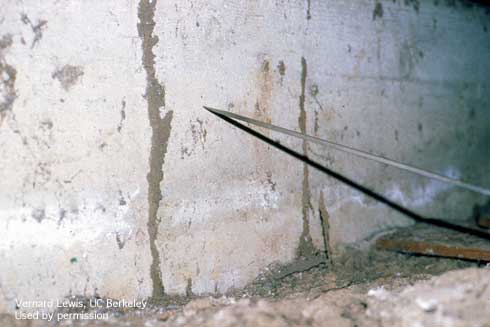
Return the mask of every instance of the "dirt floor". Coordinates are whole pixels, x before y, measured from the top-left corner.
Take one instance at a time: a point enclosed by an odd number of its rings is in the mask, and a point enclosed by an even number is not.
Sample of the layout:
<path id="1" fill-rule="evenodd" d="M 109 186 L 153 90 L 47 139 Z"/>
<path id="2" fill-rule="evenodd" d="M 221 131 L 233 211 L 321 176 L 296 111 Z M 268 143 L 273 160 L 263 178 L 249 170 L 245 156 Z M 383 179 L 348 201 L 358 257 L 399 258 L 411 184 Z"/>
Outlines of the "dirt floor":
<path id="1" fill-rule="evenodd" d="M 351 249 L 333 264 L 321 264 L 309 269 L 293 269 L 302 266 L 271 267 L 252 283 L 243 289 L 232 291 L 228 295 L 219 297 L 200 297 L 192 296 L 172 300 L 141 310 L 109 311 L 104 313 L 109 317 L 102 320 L 71 320 L 58 322 L 57 326 L 221 326 L 252 326 L 256 327 L 291 326 L 490 326 L 490 267 L 480 263 L 449 259 L 408 255 L 383 251 L 363 251 Z M 12 316 L 0 316 L 0 326 L 46 326 L 47 322 L 37 321 L 21 322 Z"/>

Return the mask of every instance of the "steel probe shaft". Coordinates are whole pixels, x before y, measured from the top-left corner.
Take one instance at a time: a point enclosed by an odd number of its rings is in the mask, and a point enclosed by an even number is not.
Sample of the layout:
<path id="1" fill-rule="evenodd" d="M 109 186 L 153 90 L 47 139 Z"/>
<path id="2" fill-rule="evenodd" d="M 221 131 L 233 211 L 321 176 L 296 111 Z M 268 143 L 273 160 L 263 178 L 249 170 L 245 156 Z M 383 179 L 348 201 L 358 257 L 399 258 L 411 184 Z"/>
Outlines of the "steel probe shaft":
<path id="1" fill-rule="evenodd" d="M 462 188 L 485 195 L 490 196 L 490 190 L 482 187 L 454 179 L 419 168 L 376 155 L 350 147 L 316 137 L 310 135 L 304 134 L 271 124 L 266 123 L 250 118 L 233 113 L 217 109 L 204 106 L 205 109 L 215 113 L 252 124 L 261 127 L 298 138 L 311 142 L 324 145 L 330 146 L 338 150 L 381 163 L 414 173 L 419 175 L 444 182 Z"/>

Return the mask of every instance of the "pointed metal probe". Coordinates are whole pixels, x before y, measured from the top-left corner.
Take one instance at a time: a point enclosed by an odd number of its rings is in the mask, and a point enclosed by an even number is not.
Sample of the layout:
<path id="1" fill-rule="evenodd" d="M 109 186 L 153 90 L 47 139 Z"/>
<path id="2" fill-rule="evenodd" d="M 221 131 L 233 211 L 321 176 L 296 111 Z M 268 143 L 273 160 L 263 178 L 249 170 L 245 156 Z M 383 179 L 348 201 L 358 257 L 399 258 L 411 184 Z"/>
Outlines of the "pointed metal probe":
<path id="1" fill-rule="evenodd" d="M 288 135 L 314 143 L 330 146 L 338 150 L 391 166 L 429 178 L 441 181 L 462 188 L 485 195 L 490 196 L 490 190 L 482 187 L 454 179 L 419 168 L 376 155 L 360 150 L 316 137 L 310 135 L 304 134 L 271 124 L 266 123 L 250 118 L 233 113 L 205 106 L 204 109 L 230 118 L 242 121 L 277 132 Z"/>

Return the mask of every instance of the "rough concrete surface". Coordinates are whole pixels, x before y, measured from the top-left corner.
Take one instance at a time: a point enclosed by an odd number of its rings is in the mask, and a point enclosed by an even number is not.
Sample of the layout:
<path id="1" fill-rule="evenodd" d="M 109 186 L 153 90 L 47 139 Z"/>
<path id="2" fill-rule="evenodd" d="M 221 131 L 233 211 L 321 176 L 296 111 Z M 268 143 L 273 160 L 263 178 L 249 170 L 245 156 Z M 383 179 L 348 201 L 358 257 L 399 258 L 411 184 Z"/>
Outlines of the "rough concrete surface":
<path id="1" fill-rule="evenodd" d="M 115 309 L 94 311 L 99 315 L 106 316 L 101 320 L 60 320 L 57 326 L 169 326 L 264 326 L 381 326 L 488 326 L 489 314 L 488 306 L 490 269 L 486 268 L 475 268 L 476 264 L 452 260 L 422 257 L 409 257 L 398 254 L 372 252 L 368 266 L 363 267 L 376 273 L 372 266 L 378 267 L 377 275 L 363 274 L 363 278 L 346 281 L 331 270 L 319 267 L 272 281 L 273 275 L 263 276 L 242 290 L 222 296 L 205 296 L 189 298 L 185 303 L 153 306 L 132 310 Z M 24 321 L 15 320 L 13 315 L 0 315 L 2 326 L 22 327 L 28 324 Z M 60 310 L 55 314 L 95 314 L 93 310 Z M 346 272 L 359 273 L 348 267 L 343 267 Z M 32 326 L 41 326 L 40 321 L 33 321 Z M 467 268 L 444 272 L 459 267 Z"/>
<path id="2" fill-rule="evenodd" d="M 147 228 L 148 214 L 147 185 L 148 159 L 151 137 L 143 96 L 146 84 L 141 62 L 141 41 L 137 33 L 137 4 L 93 1 L 29 2 L 6 1 L 0 11 L 0 32 L 2 41 L 0 67 L 10 67 L 10 78 L 0 84 L 1 103 L 0 134 L 0 261 L 0 311 L 13 311 L 16 299 L 43 299 L 62 298 L 68 295 L 89 295 L 99 294 L 121 298 L 148 297 L 152 290 L 149 274 L 151 261 Z M 119 130 L 122 109 L 126 118 Z M 44 22 L 42 28 L 30 28 Z"/>
<path id="3" fill-rule="evenodd" d="M 465 6 L 457 1 L 281 1 L 195 0 L 189 1 L 18 1 L 6 0 L 0 11 L 0 312 L 13 312 L 16 299 L 49 299 L 75 296 L 159 300 L 165 295 L 220 293 L 245 286 L 272 263 L 285 264 L 302 257 L 310 258 L 326 247 L 333 257 L 347 245 L 391 227 L 410 223 L 400 215 L 266 146 L 209 115 L 201 105 L 214 106 L 386 156 L 478 184 L 490 185 L 489 83 L 490 63 L 483 54 L 489 53 L 488 12 L 477 6 Z M 468 218 L 475 203 L 484 203 L 479 196 L 320 147 L 265 132 L 276 139 L 424 214 L 446 218 Z"/>
<path id="4" fill-rule="evenodd" d="M 398 291 L 388 291 L 381 287 L 374 288 L 367 293 L 369 298 L 367 315 L 379 321 L 381 325 L 416 326 L 488 326 L 490 322 L 490 271 L 486 269 L 471 269 L 460 271 L 452 271 L 423 283 L 419 283 Z"/>

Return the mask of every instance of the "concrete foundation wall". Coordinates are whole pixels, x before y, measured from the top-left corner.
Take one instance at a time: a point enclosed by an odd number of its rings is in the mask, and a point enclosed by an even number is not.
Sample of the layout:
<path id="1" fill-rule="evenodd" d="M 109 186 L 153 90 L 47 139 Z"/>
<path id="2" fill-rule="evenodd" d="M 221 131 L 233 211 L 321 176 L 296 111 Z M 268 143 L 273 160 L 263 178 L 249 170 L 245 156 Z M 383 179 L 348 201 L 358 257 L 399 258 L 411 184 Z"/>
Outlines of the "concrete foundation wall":
<path id="1" fill-rule="evenodd" d="M 341 251 L 343 245 L 358 242 L 388 228 L 409 223 L 407 219 L 265 145 L 203 111 L 202 105 L 214 106 L 355 147 L 482 185 L 490 185 L 490 109 L 489 16 L 482 7 L 446 1 L 176 1 L 8 1 L 0 8 L 0 311 L 13 311 L 16 299 L 48 299 L 74 295 L 125 298 L 158 298 L 165 294 L 224 292 L 246 284 L 273 262 L 286 263 L 325 247 L 319 211 L 328 222 L 328 245 L 331 256 Z M 391 168 L 265 131 L 269 135 L 299 151 L 421 213 L 444 218 L 465 218 L 483 197 Z"/>

